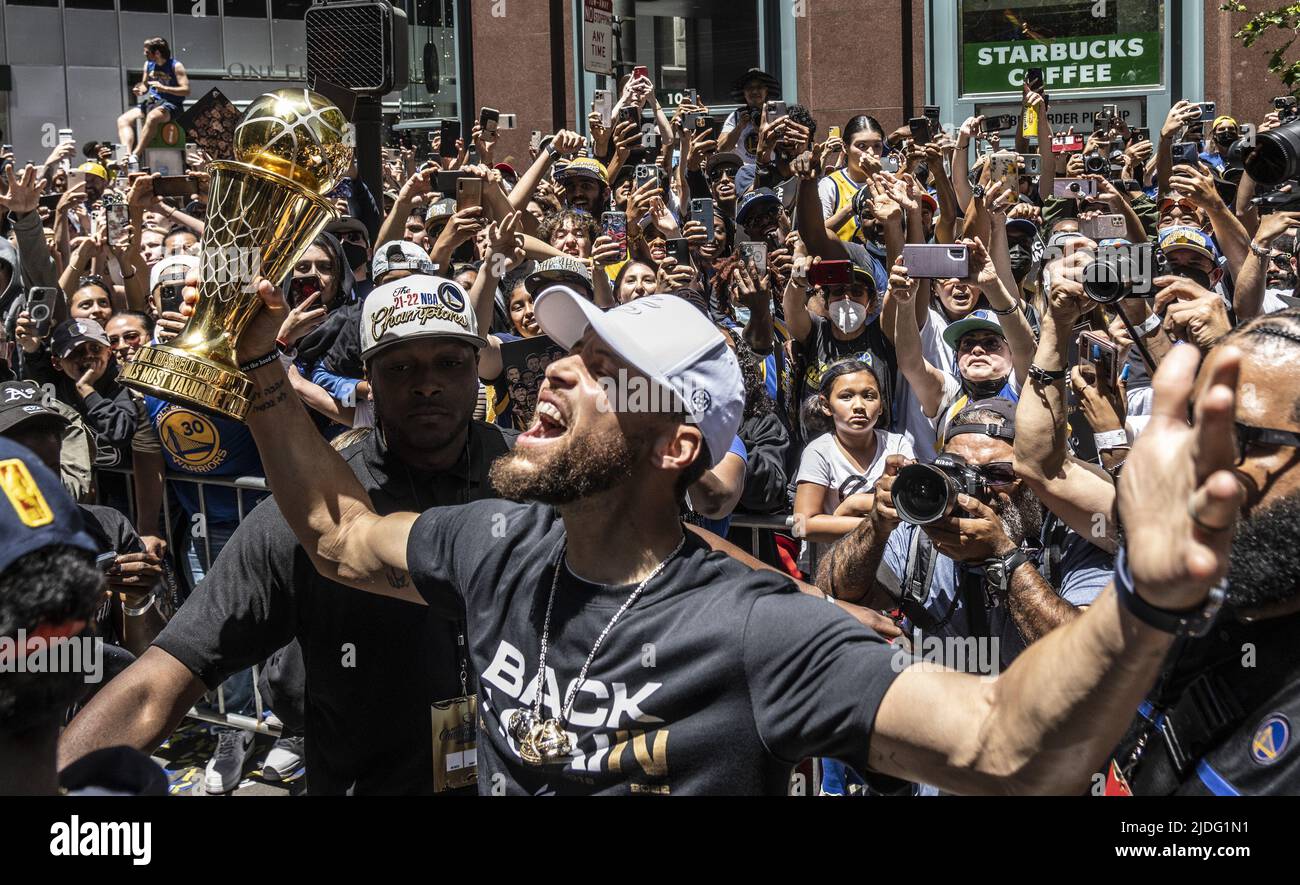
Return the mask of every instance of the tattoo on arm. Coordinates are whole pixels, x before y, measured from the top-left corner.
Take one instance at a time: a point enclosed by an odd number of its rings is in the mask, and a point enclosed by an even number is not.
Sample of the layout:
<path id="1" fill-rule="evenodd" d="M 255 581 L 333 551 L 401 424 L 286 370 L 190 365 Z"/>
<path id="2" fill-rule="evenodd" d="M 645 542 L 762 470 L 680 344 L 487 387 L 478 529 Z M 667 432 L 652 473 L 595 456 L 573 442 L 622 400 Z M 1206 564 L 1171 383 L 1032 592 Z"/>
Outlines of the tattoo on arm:
<path id="1" fill-rule="evenodd" d="M 287 400 L 290 392 L 287 378 L 281 378 L 255 394 L 252 410 L 256 412 L 264 412 Z"/>
<path id="2" fill-rule="evenodd" d="M 1082 614 L 1080 610 L 1059 596 L 1052 587 L 1031 564 L 1026 563 L 1016 570 L 1008 590 L 1007 599 L 1010 614 L 1027 644 L 1035 642 L 1054 629 L 1072 620 Z"/>
<path id="3" fill-rule="evenodd" d="M 867 605 L 877 600 L 882 594 L 876 591 L 876 573 L 882 561 L 887 533 L 877 540 L 874 525 L 870 519 L 863 519 L 859 527 L 829 548 L 818 567 L 816 585 L 837 599 L 859 605 Z"/>

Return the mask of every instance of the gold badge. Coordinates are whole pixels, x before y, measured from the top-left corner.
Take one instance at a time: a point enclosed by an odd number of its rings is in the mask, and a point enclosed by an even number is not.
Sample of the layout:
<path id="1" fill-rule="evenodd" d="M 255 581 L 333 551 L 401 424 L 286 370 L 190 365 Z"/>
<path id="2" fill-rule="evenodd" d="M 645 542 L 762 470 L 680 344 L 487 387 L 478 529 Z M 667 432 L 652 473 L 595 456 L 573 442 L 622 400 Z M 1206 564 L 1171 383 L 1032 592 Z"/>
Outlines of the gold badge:
<path id="1" fill-rule="evenodd" d="M 54 515 L 25 463 L 19 459 L 0 460 L 0 483 L 11 505 L 26 526 L 35 528 L 54 522 Z"/>

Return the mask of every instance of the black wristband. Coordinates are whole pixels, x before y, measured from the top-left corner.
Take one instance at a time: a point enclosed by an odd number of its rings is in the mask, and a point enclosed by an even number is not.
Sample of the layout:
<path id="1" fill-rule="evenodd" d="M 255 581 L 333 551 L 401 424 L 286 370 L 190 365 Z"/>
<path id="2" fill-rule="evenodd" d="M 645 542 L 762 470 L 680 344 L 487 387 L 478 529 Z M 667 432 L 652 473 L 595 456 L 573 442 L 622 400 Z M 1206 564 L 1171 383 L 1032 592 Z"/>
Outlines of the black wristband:
<path id="1" fill-rule="evenodd" d="M 278 349 L 274 349 L 268 353 L 249 362 L 239 365 L 240 372 L 249 373 L 279 360 L 280 354 Z"/>
<path id="2" fill-rule="evenodd" d="M 1001 310 L 994 308 L 989 308 L 993 313 L 999 316 L 1008 316 L 1015 313 L 1021 309 L 1021 303 L 1018 298 L 1013 305 L 1009 309 Z"/>
<path id="3" fill-rule="evenodd" d="M 1031 365 L 1027 373 L 1031 379 L 1038 380 L 1044 383 L 1050 384 L 1066 379 L 1069 373 L 1068 369 L 1053 371 L 1046 370 L 1036 365 Z"/>
<path id="4" fill-rule="evenodd" d="M 1122 607 L 1139 620 L 1155 629 L 1177 636 L 1201 637 L 1207 634 L 1214 623 L 1226 599 L 1227 584 L 1226 579 L 1211 590 L 1203 607 L 1184 611 L 1176 611 L 1159 608 L 1148 603 L 1137 594 L 1131 573 L 1128 567 L 1126 548 L 1121 545 L 1115 559 L 1114 578 L 1117 597 Z"/>

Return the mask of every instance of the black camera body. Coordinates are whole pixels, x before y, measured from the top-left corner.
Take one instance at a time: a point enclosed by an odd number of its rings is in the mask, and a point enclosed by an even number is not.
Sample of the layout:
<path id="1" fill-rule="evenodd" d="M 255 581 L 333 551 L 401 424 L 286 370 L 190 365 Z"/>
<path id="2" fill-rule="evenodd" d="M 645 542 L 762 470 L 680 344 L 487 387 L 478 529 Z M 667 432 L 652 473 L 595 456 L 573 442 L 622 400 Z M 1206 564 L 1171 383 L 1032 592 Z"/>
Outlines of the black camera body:
<path id="1" fill-rule="evenodd" d="M 1108 175 L 1110 168 L 1110 160 L 1099 151 L 1094 151 L 1085 155 L 1083 159 L 1084 169 L 1085 174 L 1094 175 Z"/>
<path id="2" fill-rule="evenodd" d="M 964 494 L 986 502 L 992 499 L 991 489 L 977 470 L 969 465 L 961 454 L 939 453 L 931 464 L 914 464 L 901 468 L 891 488 L 894 508 L 904 522 L 920 526 L 936 522 L 958 511 L 957 498 Z"/>
<path id="3" fill-rule="evenodd" d="M 1100 250 L 1095 260 L 1085 270 L 1083 284 L 1084 292 L 1092 301 L 1102 304 L 1112 304 L 1125 298 L 1134 296 L 1134 283 L 1149 270 L 1152 279 L 1167 274 L 1170 268 L 1167 258 L 1162 252 L 1148 244 L 1135 244 L 1122 250 L 1106 249 Z"/>

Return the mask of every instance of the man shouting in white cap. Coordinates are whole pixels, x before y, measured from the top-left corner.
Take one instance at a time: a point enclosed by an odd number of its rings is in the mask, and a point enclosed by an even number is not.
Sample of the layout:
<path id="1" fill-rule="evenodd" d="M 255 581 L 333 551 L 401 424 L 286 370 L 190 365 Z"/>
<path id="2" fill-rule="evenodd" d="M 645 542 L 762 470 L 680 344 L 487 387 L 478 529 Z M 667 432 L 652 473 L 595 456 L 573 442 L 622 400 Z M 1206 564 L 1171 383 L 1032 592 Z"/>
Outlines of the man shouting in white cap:
<path id="1" fill-rule="evenodd" d="M 1199 627 L 1217 597 L 1211 591 L 1225 571 L 1239 493 L 1232 475 L 1231 426 L 1237 362 L 1220 358 L 1198 389 L 1195 426 L 1186 423 L 1198 356 L 1188 349 L 1168 356 L 1157 377 L 1157 413 L 1132 453 L 1121 481 L 1120 506 L 1130 547 L 1108 591 L 1080 617 L 1041 639 L 996 680 L 897 663 L 893 649 L 834 605 L 798 592 L 785 576 L 750 569 L 712 549 L 679 521 L 679 500 L 696 476 L 726 455 L 744 408 L 741 374 L 719 331 L 688 302 L 666 295 L 649 296 L 604 312 L 563 285 L 542 290 L 534 306 L 541 328 L 569 353 L 547 367 L 534 424 L 492 468 L 493 486 L 521 503 L 490 500 L 414 513 L 377 515 L 358 480 L 314 429 L 275 360 L 253 369 L 271 351 L 284 302 L 263 283 L 264 310 L 239 342 L 259 392 L 249 419 L 280 509 L 321 574 L 358 589 L 467 613 L 472 668 L 478 673 L 478 788 L 485 794 L 769 794 L 786 792 L 791 766 L 809 755 L 840 758 L 867 776 L 923 781 L 955 792 L 1081 792 L 1128 724 L 1177 632 Z M 881 520 L 897 521 L 887 490 L 877 490 Z M 972 511 L 980 502 L 962 495 L 960 505 Z"/>

